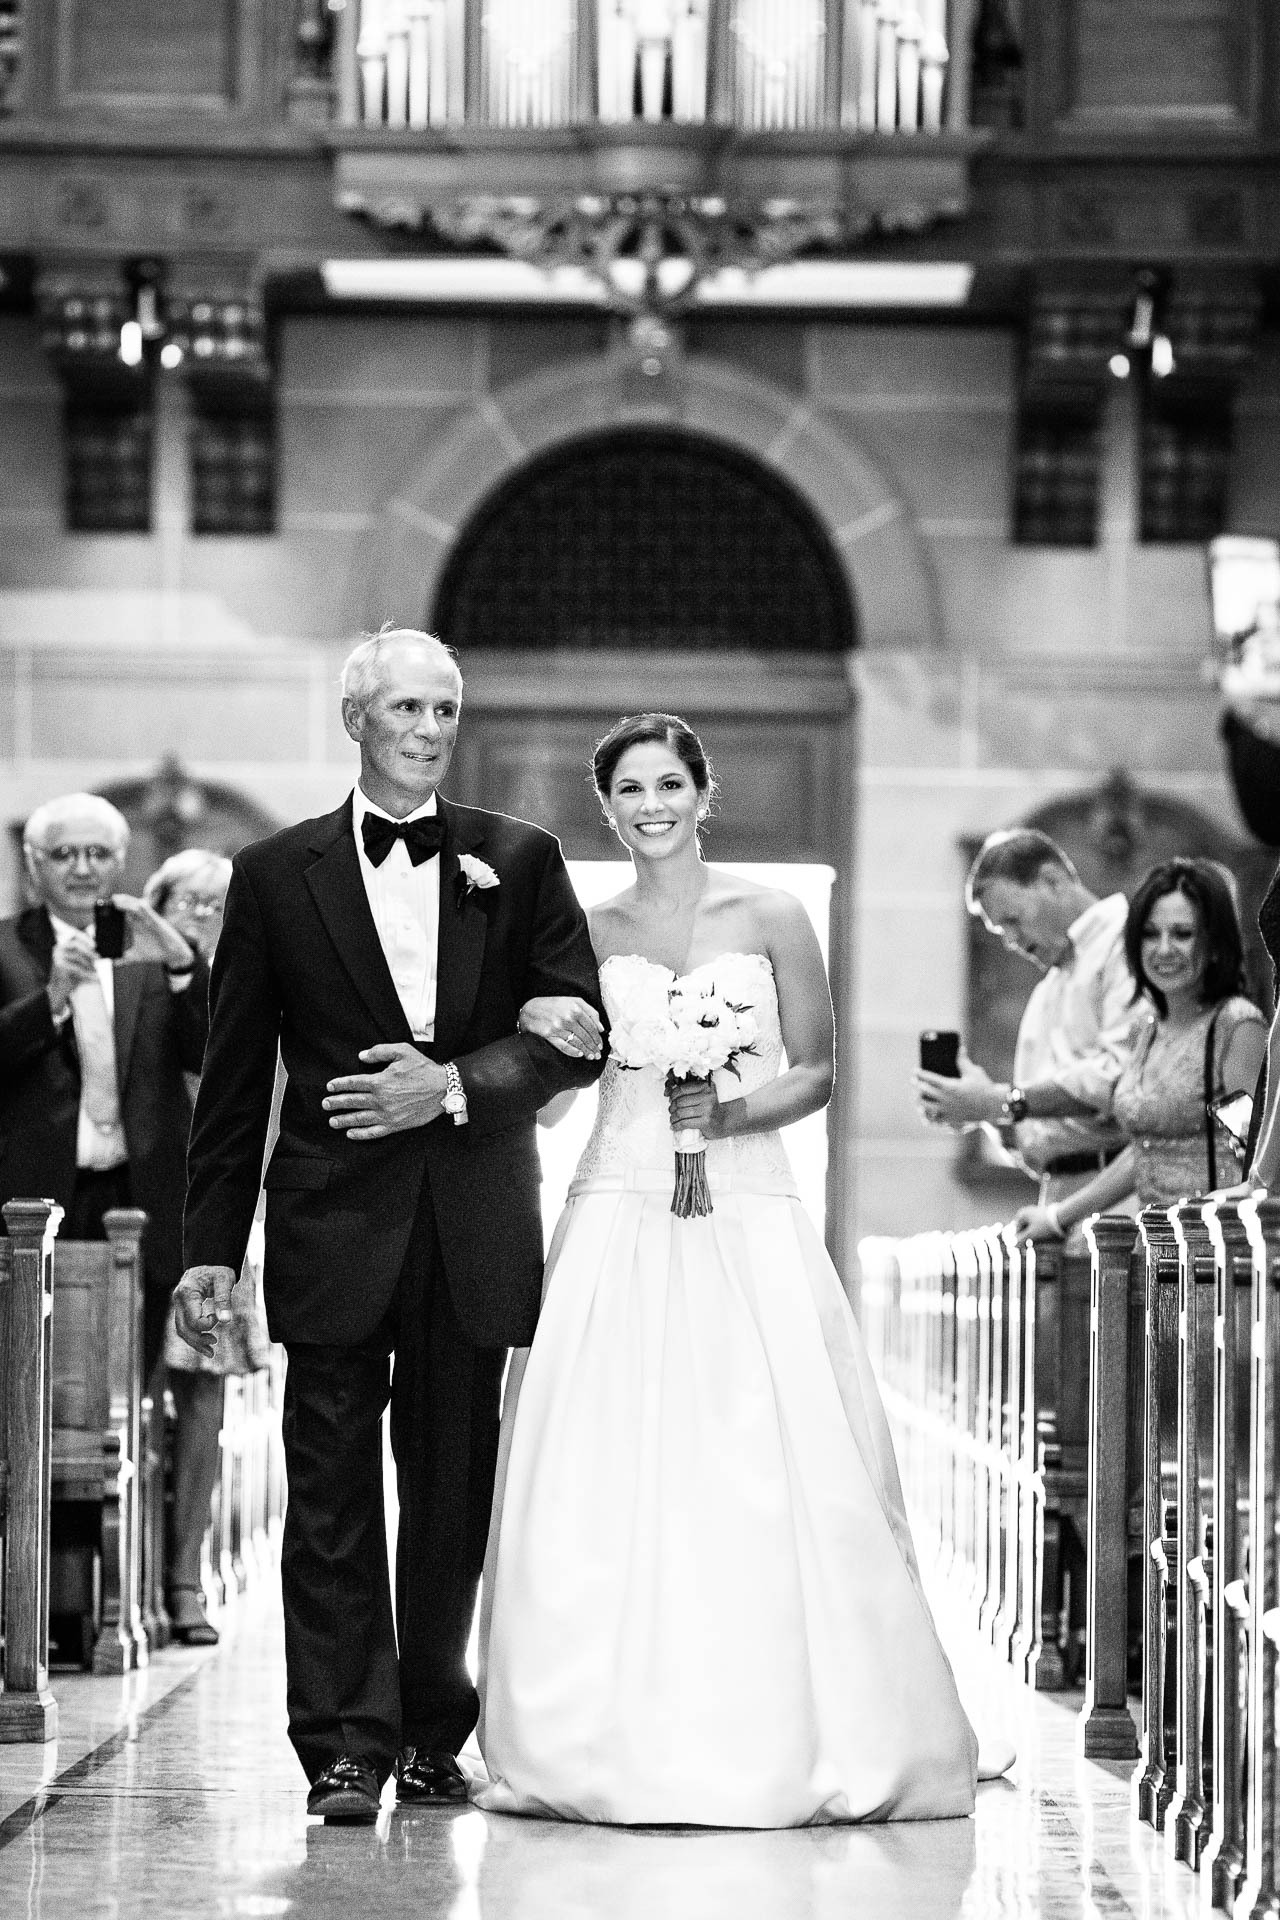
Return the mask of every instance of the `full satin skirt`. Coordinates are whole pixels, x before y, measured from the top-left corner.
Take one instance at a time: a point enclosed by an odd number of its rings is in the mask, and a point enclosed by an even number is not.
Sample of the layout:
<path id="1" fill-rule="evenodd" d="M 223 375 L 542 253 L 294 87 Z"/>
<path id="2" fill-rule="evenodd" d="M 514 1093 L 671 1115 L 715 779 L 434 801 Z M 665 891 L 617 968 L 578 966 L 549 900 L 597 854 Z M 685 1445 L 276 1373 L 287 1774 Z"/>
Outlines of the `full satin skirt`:
<path id="1" fill-rule="evenodd" d="M 595 1181 L 571 1197 L 553 1239 L 541 1320 L 533 1349 L 512 1359 L 481 1616 L 481 1747 L 489 1779 L 475 1796 L 483 1808 L 588 1821 L 770 1828 L 840 1820 L 879 1821 L 967 1816 L 974 1806 L 977 1748 L 921 1587 L 886 1418 L 858 1330 L 834 1269 L 808 1217 L 790 1193 L 717 1191 L 710 1217 L 679 1222 L 671 1214 L 667 1181 Z"/>

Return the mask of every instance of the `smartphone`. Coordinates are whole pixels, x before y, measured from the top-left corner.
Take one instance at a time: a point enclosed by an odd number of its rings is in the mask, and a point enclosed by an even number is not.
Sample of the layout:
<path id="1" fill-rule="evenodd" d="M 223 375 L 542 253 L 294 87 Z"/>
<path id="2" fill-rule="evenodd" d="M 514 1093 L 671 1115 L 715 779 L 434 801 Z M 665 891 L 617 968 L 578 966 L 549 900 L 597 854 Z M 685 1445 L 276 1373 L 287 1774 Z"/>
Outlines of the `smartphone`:
<path id="1" fill-rule="evenodd" d="M 96 903 L 94 909 L 94 934 L 96 951 L 99 957 L 104 959 L 117 960 L 123 956 L 126 944 L 126 916 L 122 909 L 110 901 Z"/>
<path id="2" fill-rule="evenodd" d="M 959 1078 L 958 1054 L 960 1043 L 959 1032 L 948 1030 L 926 1030 L 919 1035 L 919 1057 L 922 1070 L 951 1078 Z"/>
<path id="3" fill-rule="evenodd" d="M 1241 1092 L 1209 1105 L 1209 1112 L 1236 1144 L 1243 1148 L 1247 1143 L 1253 1108 L 1253 1099 L 1250 1094 Z"/>

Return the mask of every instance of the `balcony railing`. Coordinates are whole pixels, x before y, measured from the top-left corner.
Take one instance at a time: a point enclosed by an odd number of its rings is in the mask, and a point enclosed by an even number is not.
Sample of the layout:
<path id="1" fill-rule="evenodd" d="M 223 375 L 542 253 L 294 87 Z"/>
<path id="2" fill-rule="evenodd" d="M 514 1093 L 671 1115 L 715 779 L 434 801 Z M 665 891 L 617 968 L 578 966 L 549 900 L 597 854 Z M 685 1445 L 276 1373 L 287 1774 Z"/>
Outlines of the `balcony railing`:
<path id="1" fill-rule="evenodd" d="M 694 124 L 709 120 L 755 132 L 818 132 L 838 129 L 925 135 L 968 125 L 967 57 L 975 0 L 329 0 L 337 19 L 335 74 L 338 119 L 347 126 L 424 129 L 462 123 L 519 128 L 647 122 Z"/>

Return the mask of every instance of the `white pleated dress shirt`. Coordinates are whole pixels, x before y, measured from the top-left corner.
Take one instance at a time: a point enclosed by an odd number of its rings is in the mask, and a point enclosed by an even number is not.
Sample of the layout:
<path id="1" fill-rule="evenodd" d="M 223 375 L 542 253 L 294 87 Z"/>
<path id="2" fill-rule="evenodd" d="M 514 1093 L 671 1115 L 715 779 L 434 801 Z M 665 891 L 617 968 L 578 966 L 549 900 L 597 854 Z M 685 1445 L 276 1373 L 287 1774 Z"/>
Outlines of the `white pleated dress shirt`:
<path id="1" fill-rule="evenodd" d="M 71 1018 L 75 1027 L 78 1050 L 82 1057 L 82 1089 L 88 1080 L 89 1068 L 83 1057 L 89 1047 L 97 1047 L 101 1056 L 93 1064 L 104 1079 L 118 1083 L 114 1033 L 114 962 L 99 957 L 94 964 L 106 1014 L 106 1024 L 98 1032 L 96 1024 L 88 1028 L 76 1016 L 76 991 L 71 996 Z M 118 1111 L 115 1126 L 97 1123 L 90 1115 L 86 1098 L 82 1091 L 77 1130 L 77 1168 L 88 1171 L 105 1171 L 123 1164 L 128 1157 L 126 1140 Z M 78 930 L 50 912 L 55 942 L 64 940 Z"/>
<path id="2" fill-rule="evenodd" d="M 403 840 L 395 841 L 383 862 L 376 867 L 365 853 L 361 823 L 367 813 L 389 820 L 394 818 L 370 801 L 357 783 L 353 797 L 353 827 L 360 868 L 373 919 L 391 976 L 415 1040 L 430 1041 L 434 1036 L 437 984 L 440 869 L 439 855 L 414 867 Z M 434 793 L 425 804 L 406 817 L 409 822 L 434 816 L 438 810 Z"/>
<path id="3" fill-rule="evenodd" d="M 1119 893 L 1094 902 L 1070 925 L 1068 958 L 1045 974 L 1033 989 L 1021 1019 L 1013 1070 L 1019 1087 L 1051 1080 L 1095 1109 L 1095 1114 L 1031 1119 L 1019 1123 L 1015 1133 L 1021 1158 L 1036 1171 L 1058 1156 L 1113 1148 L 1124 1143 L 1124 1136 L 1110 1113 L 1114 1086 L 1128 1058 L 1138 1007 L 1123 945 L 1128 900 Z"/>

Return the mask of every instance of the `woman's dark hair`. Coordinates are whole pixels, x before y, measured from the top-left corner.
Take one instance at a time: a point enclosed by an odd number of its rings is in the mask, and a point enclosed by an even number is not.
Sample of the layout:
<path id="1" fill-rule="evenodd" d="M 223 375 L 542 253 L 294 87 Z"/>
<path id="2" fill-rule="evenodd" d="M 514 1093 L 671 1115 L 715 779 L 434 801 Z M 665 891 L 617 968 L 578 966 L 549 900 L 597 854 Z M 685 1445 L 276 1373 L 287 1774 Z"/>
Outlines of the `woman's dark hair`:
<path id="1" fill-rule="evenodd" d="M 1246 990 L 1242 935 L 1233 877 L 1220 863 L 1205 859 L 1177 858 L 1155 866 L 1140 883 L 1130 903 L 1125 931 L 1125 952 L 1135 983 L 1135 999 L 1145 991 L 1163 1020 L 1168 1011 L 1166 996 L 1146 975 L 1142 960 L 1142 934 L 1156 901 L 1172 893 L 1182 894 L 1196 908 L 1206 959 L 1200 990 L 1201 1003 L 1210 1007 Z"/>
<path id="2" fill-rule="evenodd" d="M 709 800 L 715 796 L 717 785 L 710 762 L 699 738 L 681 717 L 667 713 L 652 712 L 622 717 L 597 744 L 593 753 L 592 774 L 597 793 L 606 802 L 619 761 L 629 749 L 640 744 L 659 743 L 669 748 L 686 767 L 700 795 Z"/>

